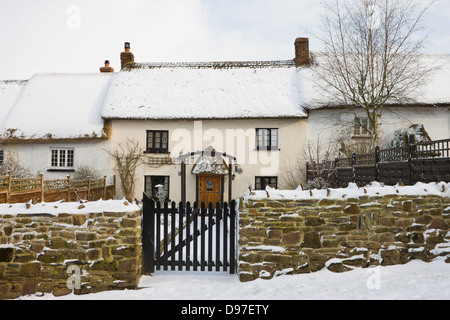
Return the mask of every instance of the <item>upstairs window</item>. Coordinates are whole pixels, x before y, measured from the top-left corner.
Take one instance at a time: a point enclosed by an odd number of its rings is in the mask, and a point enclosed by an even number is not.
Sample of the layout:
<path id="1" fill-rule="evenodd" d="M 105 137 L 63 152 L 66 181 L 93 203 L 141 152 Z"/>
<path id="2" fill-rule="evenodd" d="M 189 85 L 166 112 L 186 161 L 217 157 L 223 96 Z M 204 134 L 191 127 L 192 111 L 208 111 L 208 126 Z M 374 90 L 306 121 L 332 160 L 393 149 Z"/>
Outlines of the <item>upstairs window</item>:
<path id="1" fill-rule="evenodd" d="M 0 165 L 3 165 L 4 161 L 4 150 L 2 149 L 0 149 Z"/>
<path id="2" fill-rule="evenodd" d="M 73 169 L 74 167 L 74 149 L 60 148 L 52 148 L 51 151 L 51 168 L 54 169 Z"/>
<path id="3" fill-rule="evenodd" d="M 368 118 L 355 118 L 354 122 L 354 126 L 353 135 L 356 137 L 366 137 L 370 136 L 370 132 L 372 132 L 373 128 L 372 124 L 371 123 Z"/>
<path id="4" fill-rule="evenodd" d="M 278 132 L 279 130 L 275 128 L 257 128 L 256 131 L 256 149 L 259 150 L 278 150 Z"/>
<path id="5" fill-rule="evenodd" d="M 147 145 L 146 152 L 149 153 L 168 153 L 168 140 L 169 136 L 168 131 L 164 131 L 148 130 L 147 133 Z"/>

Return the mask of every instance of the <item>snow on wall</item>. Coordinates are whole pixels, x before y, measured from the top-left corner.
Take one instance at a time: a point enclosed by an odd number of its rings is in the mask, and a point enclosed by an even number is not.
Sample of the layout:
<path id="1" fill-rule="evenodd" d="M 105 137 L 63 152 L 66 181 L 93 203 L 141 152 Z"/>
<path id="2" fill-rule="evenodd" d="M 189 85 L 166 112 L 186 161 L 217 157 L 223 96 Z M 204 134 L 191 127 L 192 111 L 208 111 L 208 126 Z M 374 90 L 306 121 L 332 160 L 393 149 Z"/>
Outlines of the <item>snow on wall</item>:
<path id="1" fill-rule="evenodd" d="M 81 202 L 65 202 L 61 201 L 53 202 L 43 202 L 34 204 L 30 201 L 29 203 L 5 204 L 0 204 L 0 214 L 16 215 L 19 214 L 48 214 L 56 216 L 63 213 L 68 214 L 86 214 L 100 212 L 131 212 L 140 211 L 140 207 L 136 203 L 131 204 L 124 199 L 122 200 L 102 200 L 79 203 Z"/>
<path id="2" fill-rule="evenodd" d="M 446 197 L 450 197 L 450 183 L 441 182 L 439 183 L 423 183 L 419 182 L 412 186 L 402 186 L 398 185 L 392 186 L 384 186 L 377 182 L 373 182 L 365 187 L 359 187 L 354 183 L 350 183 L 347 188 L 341 188 L 321 190 L 316 189 L 312 190 L 302 190 L 300 187 L 295 190 L 279 190 L 268 187 L 262 191 L 248 191 L 244 197 L 244 200 L 253 200 L 269 198 L 272 199 L 284 199 L 295 200 L 316 199 L 318 200 L 323 198 L 336 199 L 357 198 L 361 196 L 380 197 L 387 195 L 410 195 L 417 196 L 434 195 Z"/>

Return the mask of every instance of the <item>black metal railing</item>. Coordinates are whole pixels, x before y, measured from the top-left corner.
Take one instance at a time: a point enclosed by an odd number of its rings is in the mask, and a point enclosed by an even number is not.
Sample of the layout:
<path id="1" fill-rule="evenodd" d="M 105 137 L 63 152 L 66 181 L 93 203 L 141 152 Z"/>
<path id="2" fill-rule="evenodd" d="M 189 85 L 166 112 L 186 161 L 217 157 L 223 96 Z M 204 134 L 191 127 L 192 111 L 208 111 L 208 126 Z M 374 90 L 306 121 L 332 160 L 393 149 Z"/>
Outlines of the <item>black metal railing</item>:
<path id="1" fill-rule="evenodd" d="M 325 168 L 321 174 L 322 177 L 328 177 L 328 186 L 341 187 L 345 187 L 349 182 L 353 182 L 362 185 L 375 181 L 381 182 L 387 184 L 395 184 L 401 181 L 406 185 L 412 185 L 419 181 L 427 183 L 444 181 L 449 183 L 450 179 L 450 139 L 414 143 L 410 135 L 408 145 L 405 147 L 382 149 L 376 147 L 373 153 L 359 155 L 354 153 L 351 158 L 337 158 L 334 162 L 322 167 Z M 307 179 L 312 179 L 313 172 L 317 177 L 317 169 L 314 173 L 313 168 L 318 168 L 316 164 L 307 164 Z"/>

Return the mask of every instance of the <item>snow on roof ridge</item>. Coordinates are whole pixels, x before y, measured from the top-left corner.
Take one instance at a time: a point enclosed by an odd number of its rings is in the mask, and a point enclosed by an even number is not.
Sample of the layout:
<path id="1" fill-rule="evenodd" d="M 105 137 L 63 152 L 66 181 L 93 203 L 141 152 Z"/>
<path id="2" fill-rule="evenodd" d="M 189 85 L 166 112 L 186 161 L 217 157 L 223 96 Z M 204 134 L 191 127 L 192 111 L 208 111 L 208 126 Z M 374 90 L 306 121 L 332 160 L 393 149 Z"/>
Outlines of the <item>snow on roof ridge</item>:
<path id="1" fill-rule="evenodd" d="M 270 60 L 268 61 L 221 61 L 199 62 L 160 62 L 138 63 L 131 64 L 124 68 L 123 71 L 129 71 L 135 69 L 144 69 L 167 68 L 210 68 L 214 69 L 233 68 L 253 68 L 276 67 L 290 67 L 295 66 L 294 60 Z"/>
<path id="2" fill-rule="evenodd" d="M 19 84 L 19 85 L 29 81 L 28 79 L 18 79 L 12 80 L 14 79 L 9 79 L 7 80 L 0 80 L 0 83 L 11 84 L 9 83 L 14 83 Z"/>

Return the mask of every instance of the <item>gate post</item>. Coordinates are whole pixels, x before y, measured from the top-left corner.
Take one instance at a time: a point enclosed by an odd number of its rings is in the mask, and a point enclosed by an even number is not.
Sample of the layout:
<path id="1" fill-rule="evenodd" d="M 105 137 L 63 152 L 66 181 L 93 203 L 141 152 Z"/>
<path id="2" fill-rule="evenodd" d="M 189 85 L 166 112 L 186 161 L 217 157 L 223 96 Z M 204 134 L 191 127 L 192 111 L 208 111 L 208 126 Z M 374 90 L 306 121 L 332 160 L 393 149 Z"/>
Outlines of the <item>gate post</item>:
<path id="1" fill-rule="evenodd" d="M 236 245 L 236 238 L 235 234 L 236 222 L 236 201 L 232 200 L 230 204 L 230 209 L 229 207 L 230 213 L 230 274 L 235 274 L 235 268 L 236 270 L 235 261 L 235 257 L 236 253 L 235 249 Z"/>
<path id="2" fill-rule="evenodd" d="M 356 153 L 353 153 L 352 156 L 352 182 L 355 183 L 356 183 L 356 167 L 355 169 L 356 165 L 357 157 Z"/>
<path id="3" fill-rule="evenodd" d="M 375 181 L 380 182 L 380 172 L 379 168 L 380 156 L 380 149 L 378 145 L 375 149 Z"/>
<path id="4" fill-rule="evenodd" d="M 155 272 L 155 257 L 154 238 L 155 224 L 153 211 L 154 207 L 154 201 L 149 198 L 146 193 L 144 193 L 143 200 L 143 209 L 142 232 L 142 246 L 143 268 L 143 274 L 148 275 Z"/>
<path id="5" fill-rule="evenodd" d="M 408 179 L 409 185 L 413 185 L 414 184 L 413 159 L 413 145 L 415 141 L 414 135 L 409 135 L 408 138 L 407 150 L 408 152 Z"/>

